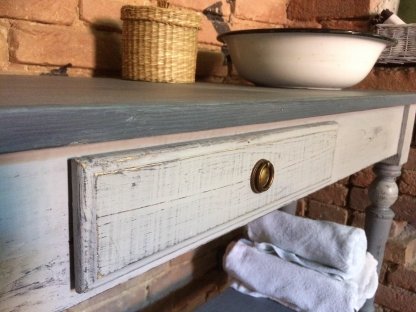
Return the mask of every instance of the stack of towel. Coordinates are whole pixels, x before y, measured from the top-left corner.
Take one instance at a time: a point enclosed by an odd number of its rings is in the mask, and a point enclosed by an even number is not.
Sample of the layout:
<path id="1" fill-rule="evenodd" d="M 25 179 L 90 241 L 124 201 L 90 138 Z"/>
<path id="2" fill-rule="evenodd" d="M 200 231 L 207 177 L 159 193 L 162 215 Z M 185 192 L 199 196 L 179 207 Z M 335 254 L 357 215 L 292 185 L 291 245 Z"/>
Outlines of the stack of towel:
<path id="1" fill-rule="evenodd" d="M 268 297 L 296 311 L 317 311 L 321 312 L 332 311 L 358 311 L 364 304 L 367 299 L 373 297 L 378 286 L 377 262 L 372 255 L 366 252 L 367 242 L 364 230 L 330 222 L 316 221 L 294 216 L 280 211 L 276 211 L 248 224 L 248 236 L 250 240 L 241 240 L 232 244 L 228 247 L 224 260 L 224 268 L 234 281 L 232 285 L 235 289 L 247 294 L 258 297 Z"/>

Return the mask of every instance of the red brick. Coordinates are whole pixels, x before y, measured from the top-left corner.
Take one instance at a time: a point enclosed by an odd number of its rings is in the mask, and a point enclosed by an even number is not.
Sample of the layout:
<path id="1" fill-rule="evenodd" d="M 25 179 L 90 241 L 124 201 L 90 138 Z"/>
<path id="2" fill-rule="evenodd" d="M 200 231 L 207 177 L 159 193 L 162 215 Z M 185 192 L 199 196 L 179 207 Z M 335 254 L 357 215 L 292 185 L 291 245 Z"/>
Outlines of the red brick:
<path id="1" fill-rule="evenodd" d="M 222 257 L 226 247 L 231 241 L 242 237 L 243 228 L 239 228 L 223 236 L 187 253 L 169 261 L 167 268 L 152 275 L 153 277 L 149 283 L 149 292 L 148 297 L 151 302 L 167 296 L 173 293 L 180 288 L 185 287 L 194 281 L 203 278 L 211 272 L 216 271 L 221 267 Z"/>
<path id="2" fill-rule="evenodd" d="M 243 229 L 240 228 L 157 267 L 121 285 L 115 287 L 111 290 L 98 295 L 72 308 L 71 312 L 105 311 L 103 312 L 117 311 L 170 312 L 194 311 L 196 307 L 204 302 L 214 294 L 219 292 L 228 284 L 226 274 L 220 269 L 221 255 L 230 241 L 241 237 Z"/>
<path id="3" fill-rule="evenodd" d="M 94 31 L 84 28 L 75 28 L 64 26 L 56 26 L 36 24 L 25 22 L 12 23 L 10 35 L 10 41 L 11 57 L 14 62 L 30 64 L 53 65 L 64 65 L 70 63 L 75 67 L 108 69 L 115 70 L 119 70 L 121 61 L 120 54 L 120 34 L 115 33 Z"/>
<path id="4" fill-rule="evenodd" d="M 235 11 L 234 15 L 240 19 L 251 20 L 270 23 L 277 24 L 284 24 L 286 21 L 286 0 L 261 0 L 261 6 L 258 2 L 251 0 L 237 0 L 236 3 Z"/>
<path id="5" fill-rule="evenodd" d="M 348 192 L 348 188 L 345 186 L 341 184 L 336 183 L 326 187 L 325 188 L 314 193 L 309 196 L 310 198 L 314 199 L 323 203 L 330 204 L 338 206 L 345 207 L 346 205 L 347 196 Z"/>
<path id="6" fill-rule="evenodd" d="M 318 17 L 316 13 L 317 13 L 318 10 L 316 0 L 305 1 L 299 0 L 289 0 L 287 8 L 287 18 L 290 20 L 314 20 Z"/>
<path id="7" fill-rule="evenodd" d="M 307 200 L 304 198 L 301 199 L 297 201 L 296 215 L 299 216 L 305 216 L 306 211 L 307 207 Z"/>
<path id="8" fill-rule="evenodd" d="M 393 220 L 390 231 L 389 236 L 391 238 L 397 237 L 399 235 L 403 232 L 408 224 L 407 222 L 403 221 L 401 221 Z"/>
<path id="9" fill-rule="evenodd" d="M 314 200 L 310 200 L 309 203 L 307 216 L 313 219 L 323 220 L 335 222 L 342 224 L 346 224 L 348 216 L 348 212 L 347 210 L 337 206 L 323 203 Z"/>
<path id="10" fill-rule="evenodd" d="M 186 266 L 189 266 L 192 270 L 192 279 L 199 278 L 211 270 L 221 266 L 221 261 L 222 257 L 219 256 L 219 252 L 218 248 L 205 249 L 203 254 L 197 251 L 192 257 L 192 261 L 186 263 L 176 264 L 179 261 L 175 259 L 171 260 L 171 267 L 173 270 L 180 269 L 184 269 L 185 274 L 187 271 Z"/>
<path id="11" fill-rule="evenodd" d="M 416 263 L 408 267 L 402 266 L 397 266 L 397 267 L 394 271 L 390 271 L 387 275 L 387 279 L 388 283 L 394 286 L 398 287 L 414 292 L 416 292 Z"/>
<path id="12" fill-rule="evenodd" d="M 211 298 L 216 295 L 229 285 L 228 280 L 226 273 L 222 270 L 214 270 L 211 271 L 203 277 L 195 280 L 187 286 L 180 289 L 173 294 L 173 305 L 169 312 L 193 312 L 200 305 L 204 303 Z M 156 312 L 160 312 L 157 310 L 152 310 Z"/>
<path id="13" fill-rule="evenodd" d="M 216 257 L 219 252 L 225 251 L 226 247 L 231 242 L 237 239 L 241 238 L 243 232 L 243 228 L 239 228 L 222 236 L 188 252 L 184 254 L 178 256 L 170 261 L 170 267 L 185 265 L 191 263 L 195 266 L 198 263 L 202 261 L 209 261 L 217 262 Z"/>
<path id="14" fill-rule="evenodd" d="M 408 170 L 416 170 L 416 147 L 411 147 L 409 152 L 409 156 L 407 162 L 403 165 L 403 169 Z"/>
<path id="15" fill-rule="evenodd" d="M 360 211 L 365 211 L 366 208 L 371 204 L 370 200 L 368 196 L 368 189 L 361 188 L 357 187 L 352 187 L 350 191 L 349 198 L 349 207 L 352 209 Z"/>
<path id="16" fill-rule="evenodd" d="M 15 63 L 9 63 L 4 70 L 4 74 L 5 73 L 12 75 L 39 75 L 47 73 L 57 68 L 56 66 L 34 65 L 21 64 Z M 67 72 L 69 77 L 82 77 L 89 78 L 93 77 L 97 72 L 93 69 L 77 68 L 71 67 L 73 68 L 69 68 Z"/>
<path id="17" fill-rule="evenodd" d="M 395 219 L 400 220 L 406 221 L 415 225 L 416 225 L 416 197 L 412 196 L 405 195 L 401 195 L 393 206 L 392 208 L 395 213 Z"/>
<path id="18" fill-rule="evenodd" d="M 347 30 L 362 31 L 364 32 L 369 31 L 370 27 L 369 20 L 367 19 L 365 20 L 324 20 L 320 21 L 320 23 L 324 29 L 340 29 Z"/>
<path id="19" fill-rule="evenodd" d="M 150 281 L 149 288 L 149 292 L 148 297 L 150 301 L 156 301 L 162 298 L 167 296 L 174 291 L 184 286 L 192 281 L 193 275 L 193 268 L 191 264 L 186 264 L 172 267 L 165 271 L 164 273 Z"/>
<path id="20" fill-rule="evenodd" d="M 372 169 L 372 167 L 368 167 L 352 175 L 350 181 L 353 185 L 365 188 L 369 186 L 373 181 L 375 178 L 375 174 Z"/>
<path id="21" fill-rule="evenodd" d="M 322 25 L 318 22 L 314 20 L 310 21 L 298 20 L 287 20 L 286 26 L 290 28 L 314 28 L 318 29 L 322 28 Z"/>
<path id="22" fill-rule="evenodd" d="M 341 184 L 347 186 L 349 185 L 350 181 L 350 176 L 348 176 L 344 178 L 336 182 L 336 183 Z"/>
<path id="23" fill-rule="evenodd" d="M 378 279 L 380 283 L 384 283 L 385 280 L 388 272 L 390 270 L 391 264 L 385 261 L 383 261 L 382 264 L 379 275 L 379 279 Z"/>
<path id="24" fill-rule="evenodd" d="M 230 26 L 231 26 L 231 30 L 239 30 L 250 29 L 269 28 L 281 28 L 281 25 L 274 25 L 262 22 L 242 19 L 232 16 Z"/>
<path id="25" fill-rule="evenodd" d="M 375 297 L 375 302 L 381 306 L 386 307 L 395 311 L 410 312 L 414 312 L 416 305 L 416 294 L 405 290 L 386 286 L 381 284 L 380 283 Z"/>
<path id="26" fill-rule="evenodd" d="M 172 6 L 176 6 L 196 10 L 201 12 L 203 11 L 219 15 L 223 15 L 227 20 L 231 12 L 231 5 L 228 1 L 224 0 L 219 0 L 215 1 L 209 0 L 200 0 L 196 1 L 182 0 L 170 0 L 169 2 Z"/>
<path id="27" fill-rule="evenodd" d="M 390 230 L 389 237 L 392 238 L 396 237 L 401 234 L 407 225 L 407 222 L 393 220 Z M 365 219 L 366 215 L 362 212 L 354 211 L 352 215 L 351 222 L 351 226 L 362 228 L 364 229 L 365 223 Z"/>
<path id="28" fill-rule="evenodd" d="M 98 311 L 102 312 L 125 311 L 138 311 L 148 304 L 146 296 L 147 296 L 147 288 L 146 283 L 142 283 L 139 279 L 136 278 L 122 284 L 117 287 L 112 288 L 88 300 L 83 302 L 76 306 L 68 309 L 65 311 L 72 312 L 89 312 Z"/>
<path id="29" fill-rule="evenodd" d="M 77 16 L 77 12 L 78 0 L 67 0 L 63 1 L 49 0 L 2 0 L 0 3 L 0 17 L 4 17 L 14 19 L 18 19 L 41 22 L 44 23 L 71 25 Z"/>
<path id="30" fill-rule="evenodd" d="M 169 312 L 192 312 L 196 310 L 196 308 L 207 301 L 207 299 L 216 294 L 221 290 L 222 284 L 226 283 L 226 276 L 225 272 L 221 271 L 212 271 L 201 279 L 195 281 L 188 286 L 182 289 L 175 294 L 174 298 L 174 302 L 173 309 Z"/>
<path id="31" fill-rule="evenodd" d="M 307 1 L 301 0 L 291 0 L 288 5 L 287 13 L 289 19 L 296 20 L 313 20 L 317 18 L 348 18 L 367 17 L 370 13 L 370 0 L 355 0 L 349 1 L 327 0 L 324 2 L 317 0 L 311 0 Z"/>
<path id="32" fill-rule="evenodd" d="M 10 26 L 8 22 L 4 20 L 0 20 L 0 70 L 3 70 L 8 65 L 9 59 L 8 34 Z"/>
<path id="33" fill-rule="evenodd" d="M 197 255 L 198 249 L 194 249 L 190 251 L 178 256 L 168 262 L 171 267 L 173 266 L 177 266 L 188 265 L 190 262 L 191 264 L 193 260 Z"/>
<path id="34" fill-rule="evenodd" d="M 352 226 L 362 228 L 364 228 L 365 224 L 365 213 L 354 211 L 352 217 L 351 227 Z"/>
<path id="35" fill-rule="evenodd" d="M 389 239 L 386 245 L 384 260 L 387 261 L 402 265 L 408 265 L 412 263 L 416 260 L 416 231 L 412 226 L 408 226 L 400 235 L 394 238 Z"/>
<path id="36" fill-rule="evenodd" d="M 400 178 L 399 187 L 400 192 L 409 195 L 416 196 L 416 171 L 407 170 L 403 170 Z"/>
<path id="37" fill-rule="evenodd" d="M 195 280 L 199 279 L 210 272 L 219 267 L 217 252 L 215 249 L 197 257 L 193 257 L 191 262 L 186 262 L 175 265 L 172 263 L 179 263 L 175 260 L 170 261 L 170 267 L 161 274 L 150 281 L 148 299 L 153 302 L 170 295 L 179 289 L 188 285 Z"/>
<path id="38" fill-rule="evenodd" d="M 142 311 L 143 308 L 149 305 L 148 294 L 148 289 L 149 281 L 156 278 L 169 271 L 170 268 L 169 263 L 165 263 L 125 282 L 99 294 L 81 303 L 66 310 L 69 312 L 91 312 L 98 311 L 102 312 L 125 311 Z"/>
<path id="39" fill-rule="evenodd" d="M 91 23 L 94 27 L 99 28 L 101 27 L 121 29 L 120 10 L 123 5 L 149 5 L 151 0 L 81 0 L 80 5 L 80 19 Z"/>
<path id="40" fill-rule="evenodd" d="M 198 42 L 200 43 L 204 43 L 213 45 L 220 46 L 223 44 L 217 40 L 217 36 L 221 33 L 230 29 L 229 25 L 226 23 L 220 20 L 209 20 L 206 16 L 202 16 L 201 21 L 201 28 L 199 32 L 198 33 Z"/>
<path id="41" fill-rule="evenodd" d="M 196 310 L 196 308 L 206 302 L 207 293 L 216 292 L 216 284 L 209 284 L 207 285 L 196 285 L 188 291 L 187 295 L 175 296 L 174 304 L 170 312 L 191 312 Z M 187 289 L 191 287 L 187 287 Z"/>
<path id="42" fill-rule="evenodd" d="M 353 88 L 358 89 L 383 90 L 398 91 L 416 91 L 416 71 L 415 67 L 395 67 L 391 68 L 381 67 L 375 67 L 365 79 L 360 83 Z"/>

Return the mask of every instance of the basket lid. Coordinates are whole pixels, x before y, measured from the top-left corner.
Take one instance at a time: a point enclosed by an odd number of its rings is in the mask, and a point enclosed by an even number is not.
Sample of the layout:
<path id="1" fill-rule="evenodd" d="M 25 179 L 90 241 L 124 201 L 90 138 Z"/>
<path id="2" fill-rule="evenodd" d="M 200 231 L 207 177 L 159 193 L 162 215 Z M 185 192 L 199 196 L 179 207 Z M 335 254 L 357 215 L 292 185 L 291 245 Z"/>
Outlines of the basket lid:
<path id="1" fill-rule="evenodd" d="M 121 20 L 142 20 L 168 24 L 184 27 L 193 28 L 200 28 L 201 15 L 199 13 L 192 11 L 183 9 L 171 8 L 165 8 L 149 6 L 136 6 L 126 5 L 121 8 Z"/>

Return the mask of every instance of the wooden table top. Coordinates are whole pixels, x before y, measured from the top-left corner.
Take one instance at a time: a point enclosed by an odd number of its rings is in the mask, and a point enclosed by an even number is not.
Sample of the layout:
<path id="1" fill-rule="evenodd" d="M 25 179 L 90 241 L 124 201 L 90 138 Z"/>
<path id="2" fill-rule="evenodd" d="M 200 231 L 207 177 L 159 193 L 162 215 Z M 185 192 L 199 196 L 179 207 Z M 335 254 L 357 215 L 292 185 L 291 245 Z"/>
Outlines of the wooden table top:
<path id="1" fill-rule="evenodd" d="M 37 76 L 0 76 L 0 154 L 34 149 L 100 142 L 232 127 L 282 121 L 412 104 L 416 104 L 416 93 L 397 93 L 381 91 L 365 91 L 347 90 L 337 91 L 270 88 L 202 83 L 188 84 L 174 84 L 139 82 L 108 78 L 80 78 Z"/>

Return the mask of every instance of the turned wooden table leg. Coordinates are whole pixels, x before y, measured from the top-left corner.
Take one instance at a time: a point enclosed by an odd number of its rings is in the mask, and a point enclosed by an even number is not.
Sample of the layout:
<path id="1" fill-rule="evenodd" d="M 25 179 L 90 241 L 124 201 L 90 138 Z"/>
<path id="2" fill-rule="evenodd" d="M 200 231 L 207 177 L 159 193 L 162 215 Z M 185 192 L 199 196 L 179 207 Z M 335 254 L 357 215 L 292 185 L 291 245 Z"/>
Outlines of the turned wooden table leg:
<path id="1" fill-rule="evenodd" d="M 377 176 L 375 180 L 371 185 L 369 189 L 369 194 L 371 205 L 366 211 L 365 229 L 368 242 L 368 250 L 375 258 L 378 262 L 378 273 L 380 273 L 385 247 L 388 237 L 394 215 L 394 213 L 391 209 L 391 207 L 398 198 L 398 187 L 396 183 L 396 179 L 401 173 L 401 166 L 396 166 L 383 163 L 377 163 L 373 169 Z M 374 311 L 374 298 L 368 300 L 364 306 L 360 311 L 366 311 L 364 312 Z"/>

